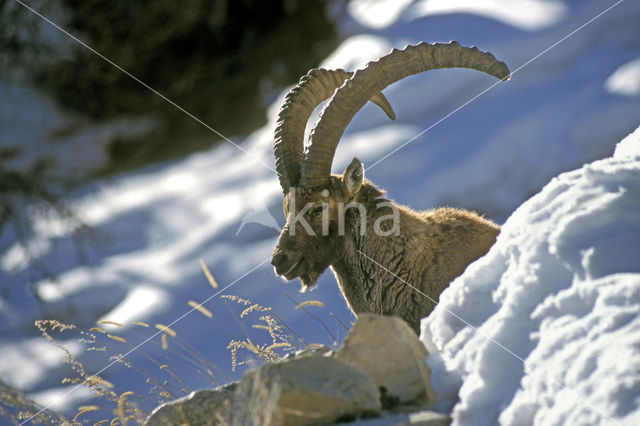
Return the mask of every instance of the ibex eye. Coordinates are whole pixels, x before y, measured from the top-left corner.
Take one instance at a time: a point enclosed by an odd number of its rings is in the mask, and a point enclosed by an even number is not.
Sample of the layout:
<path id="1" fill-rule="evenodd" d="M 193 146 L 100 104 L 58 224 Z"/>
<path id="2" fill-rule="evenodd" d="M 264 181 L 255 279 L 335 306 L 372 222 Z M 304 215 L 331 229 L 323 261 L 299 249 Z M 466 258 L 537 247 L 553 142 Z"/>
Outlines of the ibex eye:
<path id="1" fill-rule="evenodd" d="M 317 206 L 319 207 L 315 207 L 311 212 L 311 215 L 315 217 L 319 216 L 323 213 L 324 209 L 324 206 Z"/>

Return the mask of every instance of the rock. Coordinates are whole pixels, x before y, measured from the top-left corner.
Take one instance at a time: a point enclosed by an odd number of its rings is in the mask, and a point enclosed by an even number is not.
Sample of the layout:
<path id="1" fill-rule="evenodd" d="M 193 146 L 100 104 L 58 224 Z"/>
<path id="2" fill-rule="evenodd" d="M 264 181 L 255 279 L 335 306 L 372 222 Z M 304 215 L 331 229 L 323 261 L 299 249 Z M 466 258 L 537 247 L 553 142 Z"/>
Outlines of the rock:
<path id="1" fill-rule="evenodd" d="M 341 347 L 337 351 L 334 357 L 361 366 L 379 387 L 383 396 L 384 406 L 392 406 L 396 404 L 427 402 L 431 403 L 437 399 L 430 385 L 430 372 L 424 361 L 427 351 L 414 332 L 404 321 L 397 317 L 368 314 L 359 314 L 358 319 Z"/>
<path id="2" fill-rule="evenodd" d="M 238 383 L 232 383 L 212 390 L 206 389 L 193 392 L 187 396 L 161 405 L 152 412 L 145 422 L 145 426 L 190 425 L 194 426 L 198 425 L 227 425 L 229 422 L 229 411 L 231 404 L 231 398 Z"/>
<path id="3" fill-rule="evenodd" d="M 342 419 L 354 418 L 359 415 L 375 415 L 381 410 L 378 388 L 359 366 L 312 352 L 292 359 L 264 365 L 258 369 L 246 373 L 233 395 L 231 424 L 238 425 L 282 426 L 332 423 Z"/>
<path id="4" fill-rule="evenodd" d="M 324 355 L 330 352 L 330 350 L 326 345 L 312 343 L 303 349 L 293 352 L 289 353 L 282 358 L 287 359 L 299 358 L 304 356 L 313 355 Z"/>
<path id="5" fill-rule="evenodd" d="M 366 421 L 362 424 L 379 425 L 386 424 L 436 426 L 448 425 L 451 418 L 429 411 L 406 412 L 422 407 L 426 403 L 435 402 L 435 396 L 430 386 L 430 373 L 424 362 L 427 351 L 409 326 L 400 318 L 361 314 L 341 347 L 334 352 L 321 345 L 312 345 L 277 362 L 265 364 L 255 370 L 247 372 L 241 381 L 221 388 L 199 391 L 179 400 L 165 404 L 154 411 L 145 423 L 150 426 L 168 424 L 191 425 L 236 425 L 275 426 L 325 424 L 351 420 L 365 416 L 374 417 L 384 408 L 397 412 L 377 420 Z"/>

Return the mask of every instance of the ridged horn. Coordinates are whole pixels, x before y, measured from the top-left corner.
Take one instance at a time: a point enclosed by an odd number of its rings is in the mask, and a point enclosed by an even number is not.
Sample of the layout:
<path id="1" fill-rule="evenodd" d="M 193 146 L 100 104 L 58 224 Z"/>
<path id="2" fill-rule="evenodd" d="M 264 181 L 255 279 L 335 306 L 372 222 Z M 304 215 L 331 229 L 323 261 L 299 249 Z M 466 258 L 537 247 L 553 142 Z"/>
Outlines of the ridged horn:
<path id="1" fill-rule="evenodd" d="M 508 80 L 511 74 L 504 62 L 498 61 L 491 53 L 479 51 L 476 47 L 463 47 L 453 41 L 447 44 L 430 44 L 423 42 L 414 46 L 408 46 L 401 50 L 393 49 L 391 53 L 374 62 L 368 63 L 365 68 L 358 70 L 334 95 L 322 112 L 320 117 L 310 136 L 310 142 L 302 164 L 300 185 L 309 188 L 325 184 L 330 176 L 332 163 L 336 148 L 344 131 L 354 116 L 374 93 L 378 93 L 391 84 L 409 76 L 433 69 L 446 68 L 469 68 L 484 72 L 502 80 Z"/>
<path id="2" fill-rule="evenodd" d="M 289 188 L 298 184 L 303 156 L 303 144 L 305 128 L 310 115 L 319 104 L 333 95 L 336 89 L 340 87 L 354 73 L 341 70 L 311 69 L 287 95 L 279 112 L 275 133 L 274 152 L 276 163 L 276 169 L 284 194 L 288 192 Z M 395 115 L 389 103 L 381 93 L 376 93 L 371 97 L 371 101 L 379 105 L 390 118 L 394 121 Z"/>

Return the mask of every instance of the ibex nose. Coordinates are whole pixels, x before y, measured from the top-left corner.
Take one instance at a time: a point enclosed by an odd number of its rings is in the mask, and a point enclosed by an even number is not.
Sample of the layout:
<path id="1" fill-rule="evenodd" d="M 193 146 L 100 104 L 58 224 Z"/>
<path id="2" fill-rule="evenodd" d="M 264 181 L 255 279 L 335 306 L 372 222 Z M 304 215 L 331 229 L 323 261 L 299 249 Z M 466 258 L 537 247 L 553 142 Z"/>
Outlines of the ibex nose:
<path id="1" fill-rule="evenodd" d="M 282 250 L 278 251 L 278 252 L 274 253 L 271 260 L 271 264 L 276 268 L 276 272 L 279 276 L 281 274 L 282 264 L 286 264 L 288 257 L 286 253 Z"/>

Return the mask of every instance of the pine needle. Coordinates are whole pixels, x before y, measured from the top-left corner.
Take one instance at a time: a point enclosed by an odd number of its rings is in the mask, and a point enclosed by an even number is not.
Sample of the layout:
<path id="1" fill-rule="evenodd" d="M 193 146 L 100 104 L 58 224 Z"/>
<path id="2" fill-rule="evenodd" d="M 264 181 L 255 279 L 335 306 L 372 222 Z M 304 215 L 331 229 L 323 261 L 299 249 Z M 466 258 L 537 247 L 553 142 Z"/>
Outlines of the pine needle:
<path id="1" fill-rule="evenodd" d="M 135 321 L 132 323 L 143 327 L 149 328 L 149 324 L 144 322 L 139 321 Z"/>

